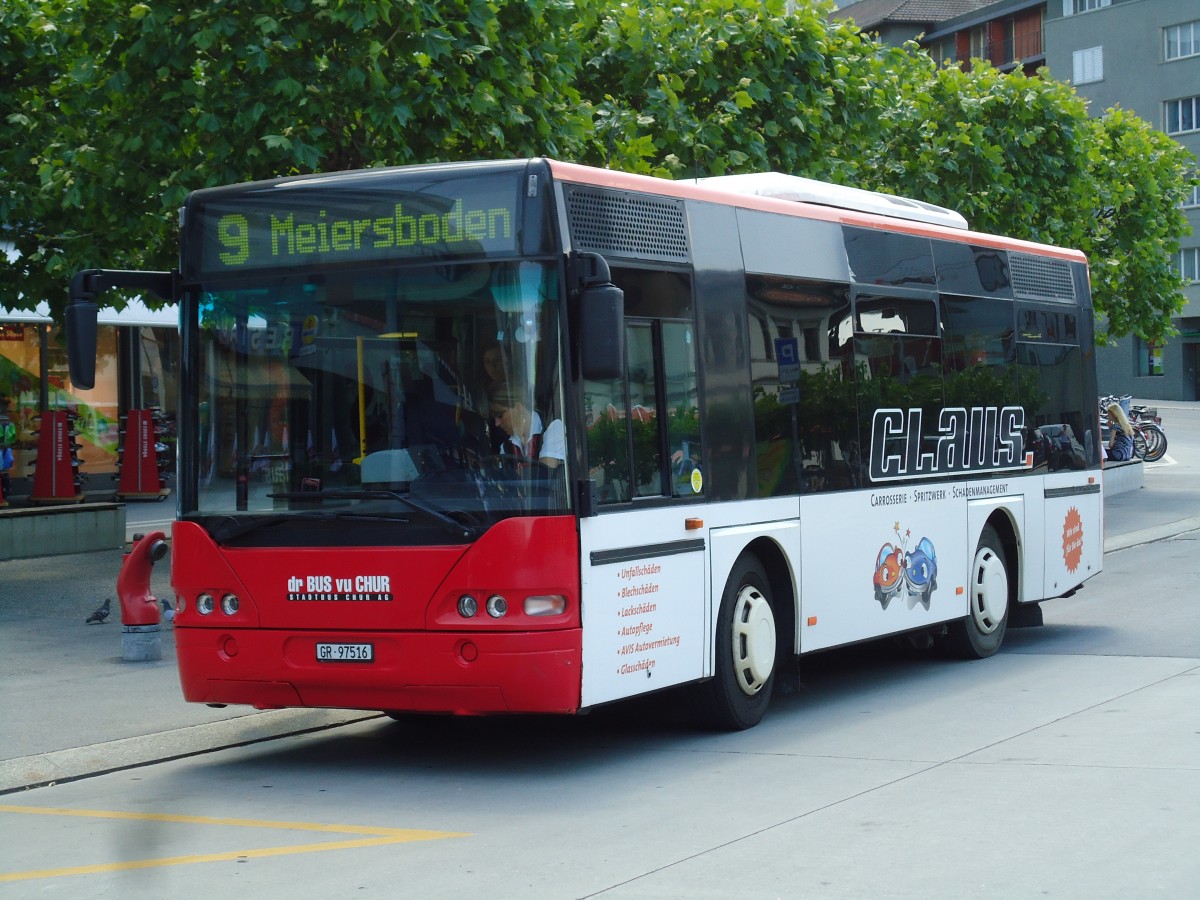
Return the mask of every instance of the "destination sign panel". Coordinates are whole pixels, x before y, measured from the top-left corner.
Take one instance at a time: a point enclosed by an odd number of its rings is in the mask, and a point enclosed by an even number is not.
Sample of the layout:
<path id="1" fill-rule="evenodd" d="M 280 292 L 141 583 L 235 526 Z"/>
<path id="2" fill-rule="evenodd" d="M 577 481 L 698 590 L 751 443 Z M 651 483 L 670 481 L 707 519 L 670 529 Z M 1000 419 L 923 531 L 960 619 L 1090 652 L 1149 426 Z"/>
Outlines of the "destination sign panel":
<path id="1" fill-rule="evenodd" d="M 194 278 L 278 268 L 301 268 L 342 263 L 512 254 L 516 250 L 520 218 L 518 179 L 511 176 L 459 177 L 416 183 L 395 178 L 372 178 L 356 175 L 271 183 L 201 193 L 189 207 L 190 240 L 184 246 L 198 249 L 184 273 Z"/>

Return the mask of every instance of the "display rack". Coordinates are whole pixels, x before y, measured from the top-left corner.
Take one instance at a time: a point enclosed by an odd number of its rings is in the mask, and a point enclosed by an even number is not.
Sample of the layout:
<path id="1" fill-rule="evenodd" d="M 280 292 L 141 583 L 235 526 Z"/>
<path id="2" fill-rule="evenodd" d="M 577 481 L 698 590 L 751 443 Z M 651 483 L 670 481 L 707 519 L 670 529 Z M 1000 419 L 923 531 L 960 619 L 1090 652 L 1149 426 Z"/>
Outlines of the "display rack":
<path id="1" fill-rule="evenodd" d="M 38 435 L 38 449 L 34 467 L 34 479 L 30 502 L 37 504 L 54 504 L 82 502 L 84 497 L 77 453 L 78 445 L 75 441 L 73 417 L 65 411 L 57 410 L 41 413 Z"/>
<path id="2" fill-rule="evenodd" d="M 122 442 L 119 454 L 119 486 L 115 497 L 122 500 L 162 500 L 171 492 L 166 483 L 173 465 L 169 446 L 158 439 L 167 426 L 157 409 L 131 409 L 125 417 L 122 430 Z"/>

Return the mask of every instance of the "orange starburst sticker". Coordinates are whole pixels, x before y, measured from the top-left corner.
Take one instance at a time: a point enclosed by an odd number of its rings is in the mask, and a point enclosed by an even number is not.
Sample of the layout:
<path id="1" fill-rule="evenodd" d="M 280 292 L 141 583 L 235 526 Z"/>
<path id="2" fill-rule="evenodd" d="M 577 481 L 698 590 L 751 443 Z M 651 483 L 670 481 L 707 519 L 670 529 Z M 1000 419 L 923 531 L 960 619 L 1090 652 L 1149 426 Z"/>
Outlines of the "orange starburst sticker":
<path id="1" fill-rule="evenodd" d="M 1062 543 L 1064 559 L 1067 570 L 1073 573 L 1079 566 L 1082 557 L 1084 537 L 1082 520 L 1077 508 L 1071 507 L 1067 512 L 1064 523 Z"/>

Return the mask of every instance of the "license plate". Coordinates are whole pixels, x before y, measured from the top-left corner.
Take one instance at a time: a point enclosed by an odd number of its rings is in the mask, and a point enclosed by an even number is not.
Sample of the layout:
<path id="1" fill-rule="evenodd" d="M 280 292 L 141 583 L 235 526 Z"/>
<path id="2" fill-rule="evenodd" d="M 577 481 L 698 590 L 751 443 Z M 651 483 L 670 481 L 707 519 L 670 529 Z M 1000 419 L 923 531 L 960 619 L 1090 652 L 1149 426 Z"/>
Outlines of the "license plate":
<path id="1" fill-rule="evenodd" d="M 373 652 L 373 645 L 369 643 L 316 643 L 316 661 L 347 661 L 372 662 L 374 657 Z"/>

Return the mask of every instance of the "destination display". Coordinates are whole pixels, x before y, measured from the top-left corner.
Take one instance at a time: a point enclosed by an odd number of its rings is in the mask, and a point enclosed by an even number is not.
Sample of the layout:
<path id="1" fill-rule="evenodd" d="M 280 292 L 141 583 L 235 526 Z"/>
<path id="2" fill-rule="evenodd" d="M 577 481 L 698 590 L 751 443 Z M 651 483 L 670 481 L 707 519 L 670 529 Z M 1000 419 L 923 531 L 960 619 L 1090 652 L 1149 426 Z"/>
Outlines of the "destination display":
<path id="1" fill-rule="evenodd" d="M 186 246 L 199 248 L 192 265 L 185 265 L 185 275 L 196 278 L 266 269 L 306 267 L 355 262 L 513 254 L 516 248 L 519 217 L 517 177 L 464 178 L 422 183 L 416 192 L 411 183 L 397 184 L 398 179 L 367 178 L 357 173 L 353 176 L 249 185 L 239 190 L 224 189 L 196 194 L 187 211 L 193 238 Z"/>

